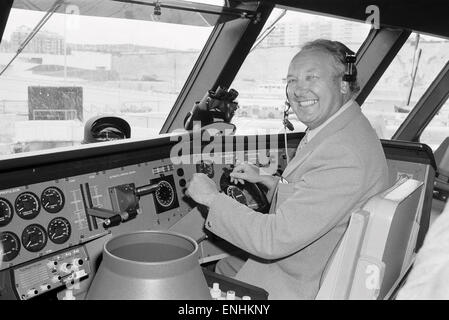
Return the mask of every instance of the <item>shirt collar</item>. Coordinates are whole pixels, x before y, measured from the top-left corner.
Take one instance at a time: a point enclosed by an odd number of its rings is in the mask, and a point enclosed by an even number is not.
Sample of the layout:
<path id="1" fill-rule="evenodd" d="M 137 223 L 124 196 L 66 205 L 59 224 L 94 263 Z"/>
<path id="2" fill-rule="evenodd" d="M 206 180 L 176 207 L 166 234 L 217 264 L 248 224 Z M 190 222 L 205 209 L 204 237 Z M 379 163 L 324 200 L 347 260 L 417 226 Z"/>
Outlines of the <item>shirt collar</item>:
<path id="1" fill-rule="evenodd" d="M 350 99 L 335 113 L 323 123 L 319 126 L 313 129 L 307 129 L 307 142 L 310 142 L 313 137 L 317 135 L 317 133 L 321 130 L 327 125 L 341 114 L 347 109 L 354 103 L 354 99 Z"/>

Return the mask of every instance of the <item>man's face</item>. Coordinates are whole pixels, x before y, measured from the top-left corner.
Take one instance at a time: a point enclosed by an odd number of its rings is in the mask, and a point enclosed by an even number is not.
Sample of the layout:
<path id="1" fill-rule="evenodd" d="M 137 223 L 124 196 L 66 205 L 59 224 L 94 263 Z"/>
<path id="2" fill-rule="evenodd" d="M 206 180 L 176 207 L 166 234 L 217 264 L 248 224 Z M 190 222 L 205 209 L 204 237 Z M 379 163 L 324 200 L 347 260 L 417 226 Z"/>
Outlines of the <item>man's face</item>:
<path id="1" fill-rule="evenodd" d="M 290 64 L 287 79 L 287 92 L 292 109 L 295 113 L 300 121 L 309 127 L 309 129 L 314 129 L 323 123 L 337 111 L 343 105 L 343 91 L 341 79 L 336 79 L 336 71 L 333 64 L 333 59 L 329 54 L 315 50 L 309 50 L 301 53 L 294 58 Z"/>

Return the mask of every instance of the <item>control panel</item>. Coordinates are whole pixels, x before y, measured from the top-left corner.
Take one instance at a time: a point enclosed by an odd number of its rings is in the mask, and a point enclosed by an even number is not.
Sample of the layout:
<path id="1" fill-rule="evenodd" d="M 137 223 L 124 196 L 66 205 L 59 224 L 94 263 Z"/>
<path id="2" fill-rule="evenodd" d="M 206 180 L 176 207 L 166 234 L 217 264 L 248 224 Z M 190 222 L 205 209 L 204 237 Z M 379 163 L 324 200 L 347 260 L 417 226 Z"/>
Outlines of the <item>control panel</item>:
<path id="1" fill-rule="evenodd" d="M 53 289 L 72 285 L 88 276 L 91 272 L 91 266 L 86 251 L 83 247 L 76 247 L 62 253 L 48 256 L 43 259 L 25 266 L 19 267 L 14 269 L 14 278 L 16 282 L 16 287 L 17 293 L 21 300 L 26 300 L 35 297 Z"/>
<path id="2" fill-rule="evenodd" d="M 10 283 L 7 296 L 11 297 L 11 292 L 20 299 L 29 299 L 68 285 L 72 282 L 94 277 L 95 272 L 94 259 L 100 255 L 104 237 L 142 230 L 167 230 L 182 220 L 197 204 L 185 194 L 189 181 L 196 172 L 204 173 L 215 182 L 219 190 L 254 209 L 266 209 L 266 203 L 260 201 L 259 195 L 247 186 L 232 186 L 229 182 L 229 175 L 237 161 L 247 161 L 258 164 L 265 173 L 272 174 L 281 167 L 279 150 L 259 150 L 246 150 L 237 160 L 235 152 L 215 153 L 213 160 L 198 154 L 190 155 L 196 162 L 175 164 L 167 155 L 159 160 L 155 154 L 148 156 L 154 160 L 144 161 L 150 151 L 140 151 L 139 155 L 120 166 L 110 167 L 111 158 L 104 157 L 105 164 L 92 165 L 93 161 L 86 159 L 88 165 L 105 169 L 86 172 L 83 162 L 67 164 L 67 175 L 59 174 L 48 179 L 0 190 L 0 240 L 2 245 L 0 273 L 6 273 Z M 200 258 L 211 259 L 224 253 L 207 239 L 201 243 Z M 89 251 L 90 243 L 96 243 L 94 252 Z M 58 172 L 64 172 L 63 164 L 58 164 Z"/>

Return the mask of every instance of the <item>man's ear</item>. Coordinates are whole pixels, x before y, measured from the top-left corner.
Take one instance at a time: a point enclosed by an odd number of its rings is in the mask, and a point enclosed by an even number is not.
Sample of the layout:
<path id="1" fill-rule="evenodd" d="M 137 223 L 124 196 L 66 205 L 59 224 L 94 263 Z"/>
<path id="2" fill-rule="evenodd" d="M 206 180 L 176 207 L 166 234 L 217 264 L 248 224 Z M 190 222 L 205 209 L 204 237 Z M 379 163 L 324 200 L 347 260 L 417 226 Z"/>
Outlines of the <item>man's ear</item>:
<path id="1" fill-rule="evenodd" d="M 349 93 L 349 83 L 346 81 L 341 81 L 340 90 L 340 91 L 342 94 L 346 94 Z"/>

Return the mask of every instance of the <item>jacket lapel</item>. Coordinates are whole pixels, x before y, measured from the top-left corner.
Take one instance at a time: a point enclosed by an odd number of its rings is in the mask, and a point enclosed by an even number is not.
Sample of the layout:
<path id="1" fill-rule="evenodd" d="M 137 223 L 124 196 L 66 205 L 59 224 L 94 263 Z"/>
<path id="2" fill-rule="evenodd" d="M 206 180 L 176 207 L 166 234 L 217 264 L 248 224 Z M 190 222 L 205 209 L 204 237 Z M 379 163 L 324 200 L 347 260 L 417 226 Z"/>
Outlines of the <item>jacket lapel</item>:
<path id="1" fill-rule="evenodd" d="M 356 118 L 360 116 L 361 114 L 360 106 L 355 102 L 350 106 L 344 112 L 334 119 L 317 133 L 312 140 L 299 150 L 298 150 L 294 157 L 287 166 L 282 175 L 287 180 L 288 176 L 294 171 L 303 163 L 316 147 L 322 143 L 325 139 L 331 136 L 345 127 Z"/>

